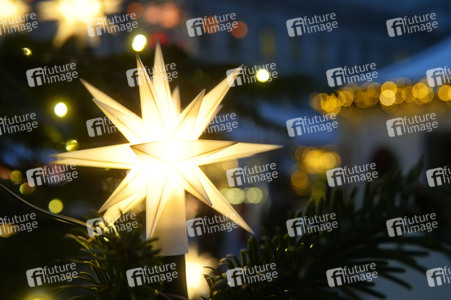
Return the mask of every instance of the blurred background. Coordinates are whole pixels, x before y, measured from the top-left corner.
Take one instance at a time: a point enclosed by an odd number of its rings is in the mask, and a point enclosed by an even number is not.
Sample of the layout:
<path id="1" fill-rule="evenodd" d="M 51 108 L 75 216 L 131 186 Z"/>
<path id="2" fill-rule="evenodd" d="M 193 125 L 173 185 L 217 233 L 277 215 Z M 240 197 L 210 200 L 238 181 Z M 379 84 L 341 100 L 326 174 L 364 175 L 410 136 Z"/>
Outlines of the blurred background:
<path id="1" fill-rule="evenodd" d="M 30 132 L 4 133 L 0 136 L 0 177 L 2 183 L 29 202 L 47 210 L 84 220 L 101 206 L 125 176 L 124 170 L 77 167 L 78 177 L 71 182 L 33 187 L 27 183 L 26 170 L 48 165 L 52 162 L 51 154 L 123 143 L 127 141 L 118 131 L 90 137 L 86 121 L 103 116 L 78 78 L 83 78 L 140 116 L 138 88 L 128 84 L 126 72 L 136 67 L 136 52 L 147 66 L 153 65 L 155 43 L 160 42 L 166 63 L 175 63 L 176 76 L 171 80 L 171 90 L 179 85 L 183 108 L 205 87 L 208 91 L 226 77 L 226 71 L 242 64 L 249 66 L 275 63 L 278 76 L 270 80 L 258 75 L 256 83 L 237 85 L 228 91 L 219 115 L 237 114 L 237 126 L 233 130 L 205 131 L 203 138 L 284 145 L 282 149 L 248 158 L 203 167 L 208 176 L 259 236 L 261 225 L 273 233 L 277 225 L 284 230 L 288 212 L 303 208 L 310 197 L 318 198 L 327 194 L 326 170 L 340 166 L 376 162 L 380 175 L 396 164 L 405 173 L 425 155 L 427 169 L 450 165 L 451 138 L 451 88 L 448 84 L 433 88 L 427 85 L 425 75 L 426 69 L 449 66 L 451 62 L 451 3 L 435 0 L 365 2 L 356 0 L 332 1 L 226 1 L 83 1 L 24 1 L 0 0 L 0 18 L 13 18 L 36 12 L 38 27 L 30 31 L 9 34 L 2 23 L 0 41 L 0 118 L 35 113 L 39 126 Z M 63 236 L 73 228 L 38 213 L 39 229 L 14 235 L 2 234 L 0 240 L 1 272 L 0 299 L 59 299 L 57 295 L 27 285 L 25 270 L 67 260 L 78 251 L 78 245 Z M 202 265 L 210 265 L 228 253 L 239 254 L 249 235 L 241 228 L 232 231 L 190 238 L 192 248 L 188 257 L 190 277 L 197 279 L 190 284 L 192 295 L 209 293 L 202 284 Z M 414 287 L 413 291 L 379 280 L 377 289 L 387 294 L 387 299 L 438 299 L 450 293 L 450 287 L 428 288 L 423 274 L 409 271 L 405 275 Z M 327 85 L 326 69 L 376 62 L 378 77 L 375 81 L 332 89 Z M 399 116 L 437 113 L 438 130 L 389 138 L 384 121 Z M 336 113 L 339 128 L 331 132 L 288 137 L 286 120 L 317 113 Z M 137 29 L 90 38 L 86 29 L 86 16 L 100 16 L 136 13 L 138 24 Z M 226 171 L 243 165 L 277 163 L 278 179 L 233 188 L 228 185 Z M 437 14 L 438 28 L 431 31 L 390 38 L 385 23 L 387 19 L 427 13 Z M 337 14 L 338 29 L 295 37 L 287 35 L 286 20 L 303 16 L 320 15 L 333 12 Z M 32 87 L 28 85 L 26 73 L 31 68 L 76 63 L 77 79 Z M 238 24 L 233 30 L 189 37 L 185 21 L 192 18 L 218 16 L 235 12 Z M 33 211 L 0 193 L 0 217 L 26 214 Z M 188 197 L 187 219 L 217 214 L 199 201 Z M 446 265 L 449 259 L 431 252 L 421 263 L 432 267 Z M 70 9 L 58 11 L 66 3 Z"/>

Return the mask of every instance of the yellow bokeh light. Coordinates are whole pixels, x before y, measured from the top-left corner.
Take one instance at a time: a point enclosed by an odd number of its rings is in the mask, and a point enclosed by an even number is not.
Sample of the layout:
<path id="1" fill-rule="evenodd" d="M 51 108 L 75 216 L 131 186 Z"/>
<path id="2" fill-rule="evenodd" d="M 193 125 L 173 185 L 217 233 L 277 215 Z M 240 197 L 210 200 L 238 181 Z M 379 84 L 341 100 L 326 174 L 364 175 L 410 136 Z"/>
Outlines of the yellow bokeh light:
<path id="1" fill-rule="evenodd" d="M 358 91 L 356 94 L 354 103 L 355 103 L 356 106 L 360 108 L 366 108 L 371 106 L 374 104 L 372 100 L 372 99 L 367 91 Z"/>
<path id="2" fill-rule="evenodd" d="M 326 113 L 334 113 L 338 114 L 341 108 L 340 104 L 336 96 L 334 95 L 330 95 L 329 97 L 326 93 L 327 97 L 325 98 L 324 96 L 320 96 L 320 101 L 322 110 Z"/>
<path id="3" fill-rule="evenodd" d="M 293 173 L 291 177 L 291 183 L 294 188 L 297 189 L 301 190 L 306 188 L 309 186 L 309 182 L 307 174 L 303 171 L 298 170 Z"/>
<path id="4" fill-rule="evenodd" d="M 368 84 L 367 90 L 366 90 L 369 96 L 375 98 L 379 97 L 380 92 L 381 90 L 381 86 L 380 84 L 376 82 L 373 82 Z"/>
<path id="5" fill-rule="evenodd" d="M 261 203 L 264 198 L 264 194 L 262 190 L 258 187 L 252 187 L 247 189 L 246 190 L 246 198 L 247 202 L 255 204 L 256 203 Z"/>
<path id="6" fill-rule="evenodd" d="M 63 210 L 64 206 L 63 202 L 59 199 L 54 199 L 50 201 L 48 206 L 49 210 L 50 211 L 55 214 L 57 214 L 61 212 Z"/>
<path id="7" fill-rule="evenodd" d="M 22 183 L 22 172 L 19 170 L 13 170 L 10 175 L 10 179 L 12 183 L 17 185 Z"/>
<path id="8" fill-rule="evenodd" d="M 259 69 L 256 74 L 256 77 L 259 82 L 266 82 L 268 81 L 270 76 L 269 72 L 265 69 Z"/>
<path id="9" fill-rule="evenodd" d="M 449 85 L 442 85 L 438 90 L 437 94 L 438 94 L 439 99 L 443 101 L 447 101 L 451 100 L 450 96 L 451 94 L 451 89 Z"/>
<path id="10" fill-rule="evenodd" d="M 310 98 L 310 103 L 309 103 L 312 108 L 317 111 L 321 111 L 320 94 L 312 94 Z"/>
<path id="11" fill-rule="evenodd" d="M 143 50 L 147 43 L 147 39 L 144 35 L 140 34 L 139 34 L 135 36 L 133 40 L 132 47 L 134 51 L 139 52 Z"/>
<path id="12" fill-rule="evenodd" d="M 8 223 L 4 223 L 0 225 L 0 237 L 7 238 L 18 233 L 19 231 L 17 224 L 15 228 L 12 224 Z"/>
<path id="13" fill-rule="evenodd" d="M 221 194 L 223 194 L 224 198 L 231 204 L 240 204 L 244 202 L 246 198 L 246 195 L 244 190 L 239 188 L 225 188 L 220 190 Z"/>
<path id="14" fill-rule="evenodd" d="M 426 97 L 427 97 L 428 93 L 430 88 L 425 84 L 423 82 L 419 82 L 413 86 L 412 91 L 413 96 L 418 99 L 422 99 Z"/>
<path id="15" fill-rule="evenodd" d="M 60 102 L 55 105 L 54 110 L 55 115 L 61 118 L 65 117 L 67 113 L 68 110 L 66 104 L 62 102 Z"/>
<path id="16" fill-rule="evenodd" d="M 79 144 L 77 140 L 73 139 L 67 141 L 65 146 L 67 151 L 74 151 L 78 150 L 79 146 Z"/>
<path id="17" fill-rule="evenodd" d="M 23 300 L 52 300 L 53 298 L 49 295 L 42 293 L 34 293 L 29 295 Z"/>
<path id="18" fill-rule="evenodd" d="M 320 174 L 339 165 L 341 160 L 338 154 L 334 152 L 329 150 L 318 149 L 314 149 L 306 148 L 302 153 L 301 163 L 303 168 L 307 172 L 313 174 Z"/>
<path id="19" fill-rule="evenodd" d="M 22 49 L 25 56 L 29 56 L 33 54 L 32 53 L 31 49 L 30 49 L 26 47 L 22 48 Z"/>
<path id="20" fill-rule="evenodd" d="M 389 90 L 387 89 L 382 91 L 379 97 L 381 104 L 386 105 L 384 106 L 389 106 L 394 104 L 396 100 L 396 94 L 393 90 Z"/>
<path id="21" fill-rule="evenodd" d="M 28 195 L 34 192 L 35 191 L 35 187 L 28 186 L 30 185 L 27 182 L 22 184 L 21 185 L 19 189 L 21 193 L 21 194 L 26 195 Z"/>
<path id="22" fill-rule="evenodd" d="M 394 82 L 390 81 L 385 82 L 381 87 L 381 90 L 382 92 L 387 90 L 392 91 L 395 93 L 397 92 L 397 86 Z"/>
<path id="23" fill-rule="evenodd" d="M 354 95 L 351 89 L 349 88 L 345 88 L 339 91 L 338 92 L 338 99 L 341 106 L 346 107 L 350 106 L 353 102 L 354 98 Z"/>

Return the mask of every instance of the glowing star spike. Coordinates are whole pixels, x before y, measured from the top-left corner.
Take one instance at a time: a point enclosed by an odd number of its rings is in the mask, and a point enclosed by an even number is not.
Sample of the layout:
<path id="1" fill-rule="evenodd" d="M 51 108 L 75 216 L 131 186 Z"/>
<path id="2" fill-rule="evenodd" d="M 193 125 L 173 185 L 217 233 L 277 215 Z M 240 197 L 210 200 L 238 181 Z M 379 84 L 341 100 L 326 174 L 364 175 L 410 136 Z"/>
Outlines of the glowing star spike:
<path id="1" fill-rule="evenodd" d="M 43 20 L 56 20 L 58 23 L 58 29 L 54 39 L 54 45 L 59 47 L 71 36 L 76 36 L 83 44 L 86 38 L 90 37 L 89 41 L 94 45 L 98 44 L 99 38 L 95 33 L 97 28 L 96 24 L 107 15 L 119 12 L 121 9 L 122 0 L 52 0 L 38 3 L 39 14 Z"/>
<path id="2" fill-rule="evenodd" d="M 186 191 L 227 217 L 249 232 L 253 231 L 226 200 L 198 166 L 206 164 L 241 158 L 262 152 L 276 149 L 281 146 L 198 139 L 200 135 L 218 111 L 221 102 L 229 88 L 228 80 L 234 80 L 239 73 L 240 67 L 207 94 L 203 90 L 184 110 L 180 110 L 180 99 L 178 87 L 171 94 L 164 67 L 164 62 L 159 44 L 157 44 L 154 69 L 162 72 L 159 78 L 150 78 L 145 71 L 138 73 L 141 84 L 139 88 L 142 114 L 142 119 L 102 92 L 85 81 L 82 82 L 94 98 L 93 100 L 105 114 L 118 128 L 130 142 L 125 144 L 69 152 L 54 155 L 57 159 L 56 164 L 76 164 L 82 166 L 127 169 L 131 170 L 98 212 L 104 212 L 105 219 L 111 222 L 119 218 L 121 214 L 137 209 L 144 201 L 146 208 L 146 238 L 159 237 L 156 243 L 162 254 L 167 256 L 188 253 L 188 244 L 186 224 L 185 195 Z M 145 70 L 144 65 L 138 57 L 137 62 L 138 68 Z"/>

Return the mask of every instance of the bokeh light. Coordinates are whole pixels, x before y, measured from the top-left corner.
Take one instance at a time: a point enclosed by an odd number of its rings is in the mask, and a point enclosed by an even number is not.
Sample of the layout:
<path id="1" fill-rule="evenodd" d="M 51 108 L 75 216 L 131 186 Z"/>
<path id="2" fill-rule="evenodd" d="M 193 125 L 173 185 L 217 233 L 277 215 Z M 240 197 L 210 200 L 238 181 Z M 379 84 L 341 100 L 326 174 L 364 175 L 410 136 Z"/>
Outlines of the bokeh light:
<path id="1" fill-rule="evenodd" d="M 59 199 L 54 199 L 50 201 L 48 205 L 49 211 L 55 214 L 57 214 L 61 212 L 63 210 L 64 206 L 63 202 Z"/>
<path id="2" fill-rule="evenodd" d="M 17 185 L 22 183 L 22 177 L 23 179 L 22 172 L 19 170 L 13 170 L 10 175 L 10 179 L 12 183 Z"/>
<path id="3" fill-rule="evenodd" d="M 68 140 L 65 145 L 66 150 L 70 152 L 71 151 L 75 151 L 79 149 L 79 144 L 77 140 L 73 139 L 69 140 Z"/>
<path id="4" fill-rule="evenodd" d="M 61 118 L 65 117 L 68 111 L 66 104 L 62 102 L 60 102 L 55 105 L 54 110 L 55 115 Z"/>
<path id="5" fill-rule="evenodd" d="M 256 77 L 259 82 L 267 82 L 269 80 L 270 76 L 269 72 L 265 69 L 259 69 L 256 73 Z"/>
<path id="6" fill-rule="evenodd" d="M 136 14 L 136 17 L 139 18 L 142 16 L 144 9 L 142 4 L 138 2 L 131 2 L 127 7 L 127 13 L 129 14 L 133 13 Z"/>
<path id="7" fill-rule="evenodd" d="M 297 147 L 295 154 L 296 159 L 300 162 L 302 169 L 311 174 L 320 174 L 324 173 L 328 170 L 336 167 L 340 165 L 341 161 L 340 156 L 335 152 L 331 150 L 307 147 L 309 148 Z"/>
<path id="8" fill-rule="evenodd" d="M 448 101 L 451 100 L 451 89 L 449 85 L 443 85 L 438 89 L 437 94 L 440 100 L 444 101 Z"/>
<path id="9" fill-rule="evenodd" d="M 252 188 L 248 188 L 245 190 L 246 194 L 246 202 L 254 204 L 262 202 L 264 199 L 264 193 L 261 188 L 257 187 L 250 187 Z"/>
<path id="10" fill-rule="evenodd" d="M 172 28 L 178 25 L 181 21 L 181 17 L 182 13 L 179 7 L 175 3 L 171 2 L 167 2 L 159 5 L 154 3 L 151 4 L 146 7 L 144 13 L 144 18 L 147 23 L 152 24 L 158 24 L 167 29 Z"/>
<path id="11" fill-rule="evenodd" d="M 244 190 L 240 188 L 224 188 L 220 190 L 221 194 L 223 194 L 224 198 L 231 204 L 239 204 L 243 203 L 246 199 L 246 195 Z"/>
<path id="12" fill-rule="evenodd" d="M 381 104 L 386 105 L 384 106 L 389 106 L 395 103 L 396 97 L 396 95 L 394 91 L 392 90 L 384 90 L 380 95 L 380 100 Z"/>
<path id="13" fill-rule="evenodd" d="M 133 40 L 132 47 L 134 51 L 139 52 L 143 50 L 147 43 L 147 39 L 144 35 L 140 34 L 139 34 L 135 36 Z"/>
<path id="14" fill-rule="evenodd" d="M 21 185 L 19 189 L 20 193 L 24 195 L 28 195 L 33 193 L 35 191 L 35 187 L 32 187 L 26 182 L 22 184 Z"/>
<path id="15" fill-rule="evenodd" d="M 237 26 L 233 28 L 232 29 L 231 33 L 233 37 L 240 39 L 245 37 L 247 35 L 248 31 L 248 27 L 246 23 L 242 21 L 238 21 L 237 24 Z"/>
<path id="16" fill-rule="evenodd" d="M 28 56 L 32 55 L 32 53 L 31 49 L 27 48 L 28 47 L 24 47 L 23 49 L 22 47 L 22 50 L 24 54 L 24 55 L 28 57 Z"/>
<path id="17" fill-rule="evenodd" d="M 18 233 L 19 231 L 20 230 L 15 230 L 12 224 L 6 223 L 4 223 L 0 225 L 0 237 L 7 238 Z"/>

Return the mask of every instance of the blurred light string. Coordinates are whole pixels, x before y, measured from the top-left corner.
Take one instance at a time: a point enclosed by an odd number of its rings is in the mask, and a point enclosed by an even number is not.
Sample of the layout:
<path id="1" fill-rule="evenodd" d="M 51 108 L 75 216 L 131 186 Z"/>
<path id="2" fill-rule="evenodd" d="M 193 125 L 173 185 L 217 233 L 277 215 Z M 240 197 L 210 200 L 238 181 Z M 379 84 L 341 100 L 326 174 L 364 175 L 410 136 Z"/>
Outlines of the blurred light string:
<path id="1" fill-rule="evenodd" d="M 2 184 L 0 182 L 0 190 L 1 190 L 12 198 L 20 202 L 30 208 L 36 211 L 44 214 L 56 220 L 66 223 L 82 226 L 85 228 L 89 226 L 95 229 L 95 228 L 80 220 L 73 218 L 61 215 L 58 215 L 50 212 L 32 204 L 23 199 L 14 193 Z"/>

